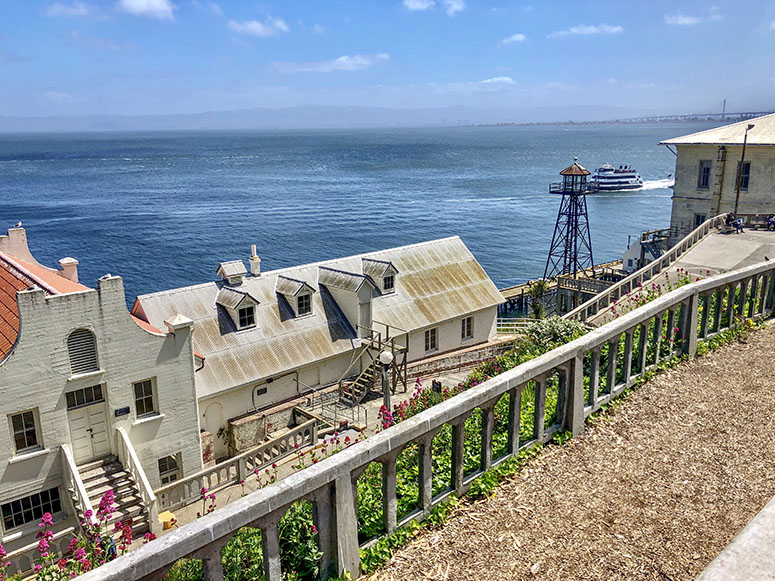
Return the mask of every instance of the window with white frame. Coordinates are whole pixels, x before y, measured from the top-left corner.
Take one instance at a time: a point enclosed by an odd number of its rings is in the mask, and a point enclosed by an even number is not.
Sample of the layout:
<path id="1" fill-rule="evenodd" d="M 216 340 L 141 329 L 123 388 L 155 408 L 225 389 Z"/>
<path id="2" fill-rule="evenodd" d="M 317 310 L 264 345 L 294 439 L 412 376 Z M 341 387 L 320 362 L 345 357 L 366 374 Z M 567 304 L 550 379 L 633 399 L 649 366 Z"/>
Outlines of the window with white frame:
<path id="1" fill-rule="evenodd" d="M 10 415 L 10 420 L 12 432 L 16 453 L 23 452 L 41 447 L 35 414 L 33 410 L 25 411 Z"/>
<path id="2" fill-rule="evenodd" d="M 42 518 L 43 513 L 49 512 L 53 515 L 62 512 L 62 506 L 58 487 L 54 487 L 4 504 L 0 507 L 2 513 L 4 530 L 7 532 L 15 528 L 20 527 L 26 524 L 37 522 Z"/>
<path id="3" fill-rule="evenodd" d="M 465 340 L 473 338 L 473 317 L 469 316 L 462 319 L 461 324 L 461 340 Z"/>
<path id="4" fill-rule="evenodd" d="M 97 403 L 105 402 L 101 384 L 75 390 L 66 393 L 67 410 L 69 410 Z"/>
<path id="5" fill-rule="evenodd" d="M 302 294 L 297 297 L 297 314 L 300 316 L 310 314 L 312 311 L 311 298 L 311 294 Z"/>
<path id="6" fill-rule="evenodd" d="M 171 455 L 158 459 L 159 474 L 161 486 L 180 479 L 180 470 L 178 458 L 178 454 Z"/>
<path id="7" fill-rule="evenodd" d="M 137 417 L 145 416 L 158 413 L 155 400 L 154 383 L 153 379 L 147 379 L 133 384 L 134 393 Z"/>
<path id="8" fill-rule="evenodd" d="M 425 331 L 425 352 L 436 350 L 438 348 L 437 341 L 437 328 L 432 328 Z"/>
<path id="9" fill-rule="evenodd" d="M 238 309 L 239 328 L 242 329 L 255 326 L 255 307 L 252 305 Z"/>
<path id="10" fill-rule="evenodd" d="M 383 292 L 393 292 L 395 289 L 395 279 L 393 274 L 390 274 L 383 277 Z"/>
<path id="11" fill-rule="evenodd" d="M 96 339 L 94 333 L 88 329 L 83 328 L 74 330 L 68 337 L 67 342 L 68 353 L 71 371 L 71 375 L 75 375 L 99 371 L 99 367 L 97 355 Z"/>

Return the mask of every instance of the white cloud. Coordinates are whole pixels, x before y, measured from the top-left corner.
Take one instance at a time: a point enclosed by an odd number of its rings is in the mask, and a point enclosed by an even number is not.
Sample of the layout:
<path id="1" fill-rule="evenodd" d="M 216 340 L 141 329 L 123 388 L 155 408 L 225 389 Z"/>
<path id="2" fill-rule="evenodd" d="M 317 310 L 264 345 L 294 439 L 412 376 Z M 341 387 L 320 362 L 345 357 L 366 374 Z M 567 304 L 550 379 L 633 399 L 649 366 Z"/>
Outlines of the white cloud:
<path id="1" fill-rule="evenodd" d="M 46 11 L 47 15 L 52 17 L 61 16 L 85 16 L 89 14 L 89 6 L 78 0 L 76 0 L 70 5 L 57 2 L 49 6 Z"/>
<path id="2" fill-rule="evenodd" d="M 611 35 L 623 33 L 623 27 L 616 25 L 601 24 L 599 25 L 583 25 L 575 26 L 571 28 L 554 32 L 548 35 L 547 38 L 554 38 L 572 35 Z"/>
<path id="3" fill-rule="evenodd" d="M 53 91 L 47 91 L 44 95 L 45 100 L 52 103 L 59 105 L 63 105 L 72 103 L 76 100 L 73 96 L 65 92 Z"/>
<path id="4" fill-rule="evenodd" d="M 219 16 L 223 16 L 223 12 L 219 4 L 218 4 L 214 2 L 209 2 L 208 6 L 212 13 L 217 15 Z"/>
<path id="5" fill-rule="evenodd" d="M 709 8 L 710 13 L 709 20 L 718 22 L 723 20 L 723 16 L 720 12 L 720 8 L 714 5 Z"/>
<path id="6" fill-rule="evenodd" d="M 523 33 L 517 33 L 512 35 L 501 40 L 499 44 L 506 45 L 516 43 L 520 43 L 525 42 L 527 38 Z"/>
<path id="7" fill-rule="evenodd" d="M 690 26 L 697 24 L 702 20 L 698 17 L 684 15 L 679 13 L 672 15 L 664 15 L 665 22 L 669 25 Z"/>
<path id="8" fill-rule="evenodd" d="M 531 12 L 534 10 L 534 6 L 530 5 L 526 5 L 522 7 L 522 10 L 525 12 Z"/>
<path id="9" fill-rule="evenodd" d="M 505 76 L 498 76 L 500 77 L 495 77 L 479 81 L 479 84 L 493 84 L 510 85 L 514 85 L 515 81 L 511 77 Z"/>
<path id="10" fill-rule="evenodd" d="M 256 20 L 251 20 L 240 22 L 232 20 L 228 21 L 228 26 L 233 30 L 237 32 L 260 37 L 265 37 L 276 36 L 282 33 L 289 31 L 289 28 L 283 19 L 270 17 L 264 22 L 260 22 Z"/>
<path id="11" fill-rule="evenodd" d="M 408 10 L 413 11 L 424 11 L 432 8 L 435 4 L 435 0 L 403 0 L 403 4 Z"/>
<path id="12" fill-rule="evenodd" d="M 391 58 L 388 53 L 381 53 L 374 55 L 345 55 L 332 60 L 324 61 L 316 61 L 295 63 L 293 62 L 276 62 L 272 63 L 273 67 L 280 72 L 288 74 L 303 72 L 315 72 L 326 73 L 340 71 L 357 71 L 369 68 L 379 63 L 387 61 Z"/>
<path id="13" fill-rule="evenodd" d="M 465 7 L 465 3 L 464 0 L 442 0 L 446 10 L 448 16 L 454 16 L 458 12 L 462 11 Z"/>
<path id="14" fill-rule="evenodd" d="M 775 31 L 775 20 L 774 20 L 770 23 L 769 28 L 771 31 Z"/>
<path id="15" fill-rule="evenodd" d="M 117 4 L 117 9 L 132 15 L 152 18 L 160 20 L 174 20 L 174 15 L 175 5 L 169 0 L 119 0 Z"/>
<path id="16" fill-rule="evenodd" d="M 404 7 L 411 11 L 426 11 L 436 6 L 436 0 L 403 0 Z M 440 4 L 442 4 L 448 16 L 453 16 L 457 13 L 465 9 L 465 0 L 439 0 Z"/>

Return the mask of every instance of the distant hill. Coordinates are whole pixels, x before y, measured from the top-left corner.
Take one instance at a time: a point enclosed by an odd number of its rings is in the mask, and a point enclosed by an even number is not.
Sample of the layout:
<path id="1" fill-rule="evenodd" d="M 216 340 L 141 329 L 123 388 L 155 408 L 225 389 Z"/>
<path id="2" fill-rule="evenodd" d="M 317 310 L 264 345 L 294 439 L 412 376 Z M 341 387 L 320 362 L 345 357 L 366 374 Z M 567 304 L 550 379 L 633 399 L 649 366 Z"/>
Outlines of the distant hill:
<path id="1" fill-rule="evenodd" d="M 215 111 L 192 114 L 127 116 L 121 115 L 58 116 L 34 117 L 0 116 L 0 132 L 33 132 L 167 130 L 274 129 L 352 128 L 431 126 L 452 126 L 486 124 L 581 122 L 591 122 L 664 113 L 618 107 L 597 106 L 551 107 L 516 109 L 480 109 L 471 107 L 404 109 L 365 107 L 303 106 L 283 109 L 256 108 L 227 111 Z"/>

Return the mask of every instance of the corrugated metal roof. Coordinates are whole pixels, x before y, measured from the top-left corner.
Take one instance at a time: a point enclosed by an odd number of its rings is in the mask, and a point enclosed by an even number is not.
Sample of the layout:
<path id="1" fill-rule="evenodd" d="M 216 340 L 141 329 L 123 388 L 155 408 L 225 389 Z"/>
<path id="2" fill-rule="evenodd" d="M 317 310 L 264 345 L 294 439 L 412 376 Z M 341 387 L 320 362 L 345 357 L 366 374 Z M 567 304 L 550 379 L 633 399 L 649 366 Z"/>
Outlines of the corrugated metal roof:
<path id="1" fill-rule="evenodd" d="M 234 261 L 221 262 L 216 270 L 216 274 L 227 277 L 234 277 L 247 274 L 247 270 L 242 260 L 232 260 Z"/>
<path id="2" fill-rule="evenodd" d="M 132 312 L 145 314 L 150 323 L 160 326 L 165 319 L 180 313 L 194 320 L 193 347 L 206 356 L 206 365 L 196 376 L 197 394 L 203 397 L 259 380 L 278 376 L 303 366 L 350 351 L 358 344 L 356 333 L 324 285 L 312 297 L 312 314 L 297 318 L 286 302 L 275 291 L 280 279 L 302 282 L 312 287 L 317 284 L 319 271 L 333 269 L 347 273 L 358 273 L 364 258 L 391 262 L 400 272 L 395 281 L 395 292 L 373 297 L 372 319 L 409 331 L 420 329 L 499 304 L 503 298 L 477 261 L 457 236 L 378 252 L 266 272 L 257 277 L 247 276 L 240 287 L 260 302 L 255 311 L 256 327 L 236 332 L 230 318 L 216 309 L 215 300 L 224 283 L 215 282 L 139 296 Z"/>
<path id="3" fill-rule="evenodd" d="M 373 287 L 374 285 L 369 281 L 365 275 L 348 272 L 323 266 L 319 267 L 318 283 L 323 285 L 350 291 L 357 292 L 366 281 Z"/>
<path id="4" fill-rule="evenodd" d="M 754 124 L 753 128 L 748 131 L 747 145 L 775 145 L 775 114 L 771 114 L 743 121 L 663 141 L 659 144 L 686 145 L 695 144 L 732 145 L 742 145 L 746 129 L 749 124 Z"/>
<path id="5" fill-rule="evenodd" d="M 376 280 L 382 278 L 388 270 L 392 269 L 397 274 L 397 270 L 391 262 L 382 260 L 378 260 L 367 258 L 362 258 L 362 269 L 364 274 L 371 277 Z"/>
<path id="6" fill-rule="evenodd" d="M 317 291 L 310 285 L 304 281 L 284 276 L 277 276 L 276 288 L 276 292 L 288 296 L 295 296 L 304 290 L 313 293 Z"/>
<path id="7" fill-rule="evenodd" d="M 219 291 L 216 297 L 216 303 L 230 309 L 236 309 L 246 298 L 250 298 L 254 303 L 258 303 L 258 300 L 251 296 L 248 292 L 236 289 L 228 286 L 224 286 Z"/>

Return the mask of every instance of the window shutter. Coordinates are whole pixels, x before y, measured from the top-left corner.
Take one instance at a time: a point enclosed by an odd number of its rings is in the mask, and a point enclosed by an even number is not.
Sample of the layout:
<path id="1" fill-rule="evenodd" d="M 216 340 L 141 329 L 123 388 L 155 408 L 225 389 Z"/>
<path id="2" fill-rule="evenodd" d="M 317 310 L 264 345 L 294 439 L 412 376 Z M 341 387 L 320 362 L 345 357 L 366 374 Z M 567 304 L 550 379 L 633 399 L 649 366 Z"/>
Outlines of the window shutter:
<path id="1" fill-rule="evenodd" d="M 96 342 L 94 334 L 90 331 L 86 329 L 78 329 L 70 334 L 67 342 L 70 362 L 71 374 L 74 375 L 97 371 L 99 370 L 97 358 Z"/>

